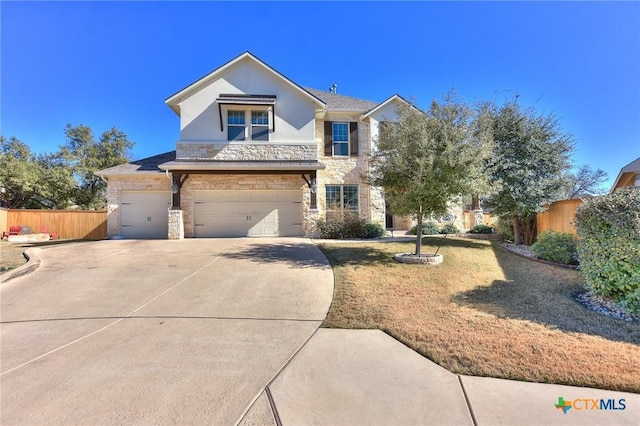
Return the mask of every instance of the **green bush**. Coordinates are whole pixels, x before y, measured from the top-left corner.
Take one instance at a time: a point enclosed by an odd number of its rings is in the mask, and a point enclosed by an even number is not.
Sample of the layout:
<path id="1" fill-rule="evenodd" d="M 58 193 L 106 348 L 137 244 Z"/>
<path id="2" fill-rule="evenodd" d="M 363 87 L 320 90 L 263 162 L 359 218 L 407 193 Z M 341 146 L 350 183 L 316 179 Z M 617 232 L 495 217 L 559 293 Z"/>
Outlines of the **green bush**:
<path id="1" fill-rule="evenodd" d="M 531 250 L 541 259 L 567 264 L 577 264 L 577 258 L 576 241 L 571 233 L 561 233 L 550 230 L 548 230 L 541 233 L 538 237 L 538 241 L 531 246 Z"/>
<path id="2" fill-rule="evenodd" d="M 438 234 L 439 230 L 438 226 L 435 222 L 431 221 L 425 221 L 422 225 L 422 235 L 431 235 Z M 415 225 L 411 228 L 410 233 L 413 235 L 417 235 L 417 225 Z"/>
<path id="3" fill-rule="evenodd" d="M 341 218 L 329 218 L 326 220 L 318 220 L 317 225 L 320 234 L 320 238 L 329 239 L 338 239 L 361 238 L 368 239 L 375 238 L 379 238 L 384 235 L 386 231 L 383 226 L 377 223 L 373 223 L 352 215 Z"/>
<path id="4" fill-rule="evenodd" d="M 626 300 L 628 306 L 637 306 L 638 294 L 640 287 L 640 190 L 629 188 L 622 188 L 611 194 L 587 199 L 576 211 L 575 221 L 579 237 L 578 246 L 578 255 L 582 273 L 590 290 L 595 293 L 613 298 L 618 301 Z"/>
<path id="5" fill-rule="evenodd" d="M 494 228 L 487 225 L 475 225 L 469 232 L 469 233 L 476 234 L 493 234 L 494 232 Z"/>
<path id="6" fill-rule="evenodd" d="M 496 229 L 497 233 L 503 236 L 505 240 L 514 241 L 513 225 L 511 221 L 504 218 L 499 218 L 496 223 Z"/>
<path id="7" fill-rule="evenodd" d="M 376 238 L 380 238 L 386 234 L 386 230 L 382 224 L 373 222 L 365 222 L 363 232 L 364 230 L 364 236 L 361 238 L 368 238 L 366 239 Z"/>
<path id="8" fill-rule="evenodd" d="M 443 226 L 439 231 L 440 234 L 456 234 L 460 232 L 460 231 L 455 225 L 451 224 L 447 224 Z"/>
<path id="9" fill-rule="evenodd" d="M 631 293 L 627 294 L 620 302 L 621 307 L 628 313 L 638 315 L 640 315 L 640 288 L 638 288 Z"/>

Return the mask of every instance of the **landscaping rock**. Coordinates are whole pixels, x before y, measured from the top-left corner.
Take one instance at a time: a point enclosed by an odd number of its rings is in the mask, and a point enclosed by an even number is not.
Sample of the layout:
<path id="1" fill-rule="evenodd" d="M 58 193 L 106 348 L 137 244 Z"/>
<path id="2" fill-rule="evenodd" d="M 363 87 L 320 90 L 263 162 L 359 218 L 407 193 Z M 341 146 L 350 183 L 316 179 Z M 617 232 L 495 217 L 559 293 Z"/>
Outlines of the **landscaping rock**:
<path id="1" fill-rule="evenodd" d="M 443 259 L 443 256 L 439 254 L 424 254 L 417 256 L 412 253 L 400 253 L 393 256 L 394 260 L 403 263 L 411 264 L 415 264 L 436 265 L 442 263 Z"/>
<path id="2" fill-rule="evenodd" d="M 14 235 L 8 236 L 8 241 L 14 243 L 36 243 L 49 241 L 50 235 L 46 233 L 35 233 L 37 234 Z"/>

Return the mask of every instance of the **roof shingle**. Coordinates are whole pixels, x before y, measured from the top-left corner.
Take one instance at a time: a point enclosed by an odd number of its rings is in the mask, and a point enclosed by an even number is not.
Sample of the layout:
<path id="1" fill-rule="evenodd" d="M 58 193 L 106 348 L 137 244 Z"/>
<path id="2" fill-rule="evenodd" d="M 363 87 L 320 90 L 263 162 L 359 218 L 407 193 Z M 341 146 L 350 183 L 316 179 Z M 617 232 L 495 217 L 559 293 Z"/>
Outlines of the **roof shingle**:
<path id="1" fill-rule="evenodd" d="M 379 102 L 375 102 L 329 92 L 306 87 L 304 89 L 325 103 L 329 111 L 333 110 L 366 112 L 377 106 Z"/>

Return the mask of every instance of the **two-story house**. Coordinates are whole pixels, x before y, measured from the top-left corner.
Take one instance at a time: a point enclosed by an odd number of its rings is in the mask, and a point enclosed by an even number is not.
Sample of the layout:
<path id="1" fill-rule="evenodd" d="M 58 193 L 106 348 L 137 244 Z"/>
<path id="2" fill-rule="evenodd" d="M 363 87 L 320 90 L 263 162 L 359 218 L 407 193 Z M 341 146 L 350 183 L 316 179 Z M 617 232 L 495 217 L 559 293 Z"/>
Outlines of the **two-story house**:
<path id="1" fill-rule="evenodd" d="M 362 174 L 368 169 L 367 157 L 377 136 L 379 122 L 396 118 L 395 105 L 404 100 L 395 94 L 381 104 L 300 86 L 250 53 L 246 52 L 169 97 L 165 102 L 180 118 L 180 136 L 175 150 L 98 172 L 107 182 L 108 235 L 136 238 L 225 237 L 248 236 L 309 236 L 315 233 L 317 220 L 335 214 L 356 213 L 362 218 L 392 226 L 391 218 L 385 216 L 385 204 L 382 191 L 363 183 Z"/>

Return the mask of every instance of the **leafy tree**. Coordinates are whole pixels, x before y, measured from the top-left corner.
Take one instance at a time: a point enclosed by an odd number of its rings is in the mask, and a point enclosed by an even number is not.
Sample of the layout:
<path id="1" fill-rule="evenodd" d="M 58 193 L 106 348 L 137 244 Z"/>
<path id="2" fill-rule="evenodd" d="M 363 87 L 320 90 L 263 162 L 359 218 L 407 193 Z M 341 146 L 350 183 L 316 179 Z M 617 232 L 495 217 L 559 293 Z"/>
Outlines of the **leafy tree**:
<path id="1" fill-rule="evenodd" d="M 8 139 L 0 135 L 0 193 L 2 197 L 3 204 L 10 208 L 22 208 L 28 206 L 33 196 L 37 184 L 38 176 L 38 172 L 35 164 L 35 157 L 28 146 L 13 136 Z"/>
<path id="2" fill-rule="evenodd" d="M 535 213 L 543 210 L 543 205 L 558 199 L 563 187 L 563 177 L 570 166 L 569 157 L 573 148 L 572 136 L 563 132 L 557 119 L 553 114 L 539 114 L 532 108 L 523 109 L 518 103 L 516 98 L 499 107 L 493 106 L 485 111 L 491 119 L 491 131 L 493 146 L 493 155 L 486 163 L 489 179 L 495 186 L 495 190 L 487 202 L 488 206 L 493 207 L 498 215 L 510 218 L 513 226 L 515 244 L 521 244 L 520 224 L 535 217 Z M 525 242 L 530 244 L 534 234 L 530 231 Z"/>
<path id="3" fill-rule="evenodd" d="M 124 133 L 114 128 L 104 132 L 96 142 L 90 127 L 81 125 L 74 127 L 69 124 L 65 127 L 66 143 L 60 147 L 60 152 L 34 154 L 27 144 L 14 137 L 7 139 L 0 135 L 0 196 L 3 204 L 11 208 L 63 209 L 75 204 L 83 208 L 98 208 L 103 207 L 106 183 L 94 175 L 95 171 L 128 162 L 127 153 L 134 145 Z"/>
<path id="4" fill-rule="evenodd" d="M 473 114 L 472 109 L 458 99 L 454 93 L 445 94 L 443 102 L 433 101 L 428 111 L 423 112 L 409 104 L 402 104 L 397 107 L 398 122 L 386 122 L 382 128 L 374 150 L 369 159 L 371 170 L 367 178 L 372 185 L 382 187 L 389 202 L 391 213 L 416 215 L 418 235 L 416 241 L 415 255 L 421 255 L 421 238 L 423 217 L 446 214 L 448 203 L 461 194 L 472 192 L 472 183 L 469 177 L 469 171 L 477 160 L 478 149 L 471 141 L 472 137 L 470 124 Z"/>
<path id="5" fill-rule="evenodd" d="M 94 174 L 96 171 L 128 162 L 128 152 L 134 146 L 134 142 L 130 141 L 125 133 L 114 127 L 102 133 L 99 140 L 96 140 L 90 127 L 82 125 L 74 126 L 68 123 L 65 128 L 66 142 L 61 148 L 60 155 L 66 162 L 78 184 L 74 197 L 77 204 L 83 208 L 88 209 L 100 208 L 104 205 L 106 184 L 102 179 Z"/>
<path id="6" fill-rule="evenodd" d="M 563 195 L 563 199 L 571 199 L 578 198 L 585 195 L 600 195 L 608 191 L 601 185 L 608 179 L 608 174 L 604 171 L 600 169 L 593 170 L 589 165 L 583 165 L 578 168 L 577 173 L 567 173 L 565 176 L 565 186 Z"/>
<path id="7" fill-rule="evenodd" d="M 56 209 L 68 206 L 71 195 L 71 191 L 75 184 L 70 173 L 56 155 L 45 154 L 35 155 L 27 145 L 15 137 L 7 139 L 0 135 L 0 193 L 2 204 L 10 208 L 49 208 Z"/>

